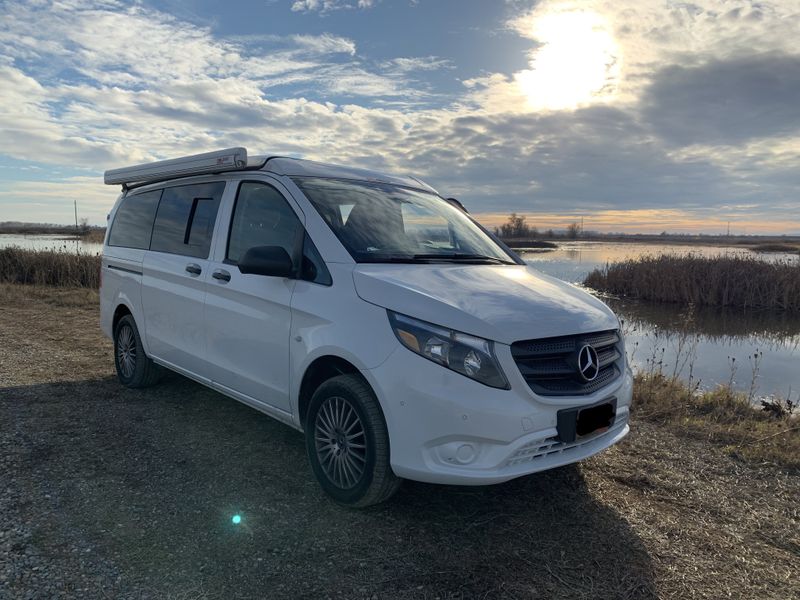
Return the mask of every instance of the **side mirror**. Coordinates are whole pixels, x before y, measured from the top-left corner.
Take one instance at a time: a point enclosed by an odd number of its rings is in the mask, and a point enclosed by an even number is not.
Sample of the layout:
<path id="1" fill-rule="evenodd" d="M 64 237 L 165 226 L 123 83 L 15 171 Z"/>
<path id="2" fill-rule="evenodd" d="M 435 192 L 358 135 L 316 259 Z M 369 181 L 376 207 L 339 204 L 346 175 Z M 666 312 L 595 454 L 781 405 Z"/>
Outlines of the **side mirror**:
<path id="1" fill-rule="evenodd" d="M 463 212 L 467 214 L 469 214 L 469 212 L 461 202 L 455 198 L 446 198 L 446 201 L 457 208 Z"/>
<path id="2" fill-rule="evenodd" d="M 242 274 L 253 274 L 265 276 L 282 277 L 292 277 L 294 274 L 294 267 L 291 258 L 285 249 L 279 246 L 257 246 L 247 250 L 238 265 L 239 269 Z"/>

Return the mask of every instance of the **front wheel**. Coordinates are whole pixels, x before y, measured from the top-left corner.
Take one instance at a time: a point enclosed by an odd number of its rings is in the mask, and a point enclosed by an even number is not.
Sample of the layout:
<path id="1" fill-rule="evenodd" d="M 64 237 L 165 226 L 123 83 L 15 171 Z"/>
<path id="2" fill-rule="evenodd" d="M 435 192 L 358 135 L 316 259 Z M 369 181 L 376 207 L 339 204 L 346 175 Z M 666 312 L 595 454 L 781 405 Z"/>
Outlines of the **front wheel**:
<path id="1" fill-rule="evenodd" d="M 307 450 L 312 469 L 324 491 L 340 504 L 353 507 L 365 507 L 385 501 L 395 493 L 402 481 L 394 475 L 389 463 L 389 438 L 382 411 L 370 387 L 357 375 L 347 374 L 335 377 L 322 384 L 313 395 L 307 416 L 305 430 Z"/>

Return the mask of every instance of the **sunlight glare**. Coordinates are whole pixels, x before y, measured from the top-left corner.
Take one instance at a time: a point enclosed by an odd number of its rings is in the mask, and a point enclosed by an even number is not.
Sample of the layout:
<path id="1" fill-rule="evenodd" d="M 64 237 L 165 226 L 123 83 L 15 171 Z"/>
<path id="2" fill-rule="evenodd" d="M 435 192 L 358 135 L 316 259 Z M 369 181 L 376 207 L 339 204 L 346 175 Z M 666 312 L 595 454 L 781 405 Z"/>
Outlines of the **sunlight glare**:
<path id="1" fill-rule="evenodd" d="M 610 31 L 610 26 L 604 18 L 592 11 L 572 11 L 547 14 L 533 21 L 533 37 L 542 44 L 532 55 L 531 69 L 518 74 L 517 81 L 527 98 L 531 108 L 541 108 L 554 110 L 575 108 L 597 100 L 607 100 L 613 95 L 620 69 L 621 53 L 619 47 Z"/>

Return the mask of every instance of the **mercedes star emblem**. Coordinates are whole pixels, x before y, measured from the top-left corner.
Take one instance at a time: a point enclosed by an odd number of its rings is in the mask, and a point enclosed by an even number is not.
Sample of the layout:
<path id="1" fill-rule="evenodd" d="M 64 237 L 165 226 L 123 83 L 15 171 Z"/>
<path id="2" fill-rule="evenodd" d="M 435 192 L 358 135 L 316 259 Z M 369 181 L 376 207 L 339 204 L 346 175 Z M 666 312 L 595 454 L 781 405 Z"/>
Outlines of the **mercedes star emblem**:
<path id="1" fill-rule="evenodd" d="M 587 344 L 582 347 L 578 354 L 578 368 L 580 376 L 584 379 L 585 382 L 590 382 L 597 378 L 600 369 L 598 356 L 597 352 L 593 346 Z"/>

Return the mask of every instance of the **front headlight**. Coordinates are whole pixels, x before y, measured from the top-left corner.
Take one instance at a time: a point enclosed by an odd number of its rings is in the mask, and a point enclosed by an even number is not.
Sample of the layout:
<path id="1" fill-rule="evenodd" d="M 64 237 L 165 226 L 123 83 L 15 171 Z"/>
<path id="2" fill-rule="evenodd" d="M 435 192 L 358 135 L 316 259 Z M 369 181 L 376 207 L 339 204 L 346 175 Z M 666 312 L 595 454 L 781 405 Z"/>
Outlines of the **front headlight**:
<path id="1" fill-rule="evenodd" d="M 509 389 L 509 385 L 494 355 L 493 342 L 480 338 L 441 327 L 387 310 L 391 325 L 397 337 L 402 344 L 414 352 L 430 360 L 486 385 L 497 388 Z"/>

